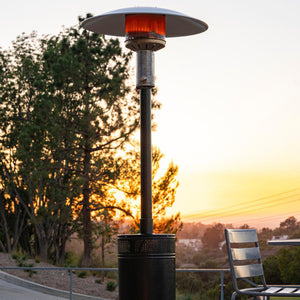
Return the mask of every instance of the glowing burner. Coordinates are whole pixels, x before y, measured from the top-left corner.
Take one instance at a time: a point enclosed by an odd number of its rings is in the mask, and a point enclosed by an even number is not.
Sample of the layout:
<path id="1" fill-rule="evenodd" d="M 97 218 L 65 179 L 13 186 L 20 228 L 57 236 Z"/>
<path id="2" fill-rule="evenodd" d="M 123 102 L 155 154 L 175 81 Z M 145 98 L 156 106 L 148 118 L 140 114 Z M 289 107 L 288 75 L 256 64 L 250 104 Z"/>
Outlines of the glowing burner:
<path id="1" fill-rule="evenodd" d="M 148 37 L 152 35 L 159 37 L 164 38 L 166 33 L 166 26 L 165 17 L 164 15 L 146 14 L 135 14 L 133 15 L 128 15 L 126 16 L 125 27 L 125 31 L 126 35 L 132 36 L 132 37 L 137 35 L 138 36 Z"/>
<path id="2" fill-rule="evenodd" d="M 131 15 L 126 15 L 125 24 L 126 41 L 125 42 L 126 47 L 134 51 L 143 50 L 150 50 L 155 51 L 160 49 L 164 47 L 165 45 L 166 26 L 165 15 L 151 14 L 129 14 Z"/>

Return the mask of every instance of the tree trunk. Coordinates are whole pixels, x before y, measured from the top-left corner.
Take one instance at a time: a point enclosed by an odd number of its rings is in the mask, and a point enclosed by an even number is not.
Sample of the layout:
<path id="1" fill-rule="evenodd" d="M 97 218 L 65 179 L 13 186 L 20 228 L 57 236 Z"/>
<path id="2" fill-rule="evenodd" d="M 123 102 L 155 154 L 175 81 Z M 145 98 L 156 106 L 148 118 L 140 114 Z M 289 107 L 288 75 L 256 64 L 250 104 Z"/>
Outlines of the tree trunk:
<path id="1" fill-rule="evenodd" d="M 92 227 L 91 218 L 90 203 L 89 199 L 90 195 L 90 169 L 91 153 L 87 150 L 85 150 L 84 163 L 84 175 L 85 181 L 83 187 L 83 207 L 82 211 L 83 217 L 83 232 L 84 250 L 82 264 L 82 266 L 89 267 L 93 266 L 92 265 L 92 252 L 93 248 L 92 241 Z"/>
<path id="2" fill-rule="evenodd" d="M 14 229 L 13 240 L 12 251 L 16 251 L 18 246 L 20 237 L 22 233 L 23 231 L 24 233 L 24 226 L 26 215 L 24 211 L 22 216 L 22 210 L 20 206 L 14 200 L 15 210 L 15 220 Z"/>
<path id="3" fill-rule="evenodd" d="M 70 234 L 68 231 L 68 225 L 60 225 L 58 230 L 58 234 L 55 240 L 55 245 L 56 261 L 59 265 L 63 265 L 65 257 L 66 249 L 66 243 L 70 235 Z"/>
<path id="4" fill-rule="evenodd" d="M 55 246 L 56 262 L 59 266 L 62 266 L 64 262 L 65 256 L 65 242 L 60 243 L 62 244 L 56 243 Z"/>
<path id="5" fill-rule="evenodd" d="M 39 240 L 39 247 L 40 253 L 40 257 L 42 261 L 47 262 L 48 260 L 48 243 L 44 241 Z"/>
<path id="6" fill-rule="evenodd" d="M 48 239 L 42 227 L 40 226 L 35 226 L 36 233 L 38 241 L 38 249 L 41 260 L 47 262 L 48 260 L 48 252 L 49 246 Z"/>
<path id="7" fill-rule="evenodd" d="M 11 242 L 8 227 L 6 218 L 5 209 L 3 203 L 3 198 L 1 194 L 0 203 L 0 207 L 1 225 L 5 237 L 6 243 L 6 250 L 9 254 L 11 251 Z M 4 245 L 2 242 L 2 247 L 4 247 Z"/>
<path id="8" fill-rule="evenodd" d="M 4 246 L 4 245 L 0 239 L 0 251 L 5 253 L 6 251 L 5 247 Z"/>

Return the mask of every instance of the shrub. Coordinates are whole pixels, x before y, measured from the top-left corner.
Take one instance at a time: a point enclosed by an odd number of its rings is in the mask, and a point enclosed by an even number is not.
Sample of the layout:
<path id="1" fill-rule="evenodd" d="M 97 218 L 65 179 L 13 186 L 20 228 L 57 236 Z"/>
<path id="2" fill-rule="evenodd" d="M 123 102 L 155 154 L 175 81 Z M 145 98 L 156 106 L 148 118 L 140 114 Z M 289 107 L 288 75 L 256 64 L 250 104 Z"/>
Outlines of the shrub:
<path id="1" fill-rule="evenodd" d="M 17 260 L 19 258 L 20 254 L 16 252 L 13 252 L 11 255 L 11 257 L 15 260 Z"/>
<path id="2" fill-rule="evenodd" d="M 78 273 L 78 277 L 81 278 L 86 278 L 87 276 L 87 271 L 82 271 Z"/>
<path id="3" fill-rule="evenodd" d="M 277 257 L 273 255 L 268 257 L 267 257 L 263 263 L 264 273 L 266 280 L 269 284 L 282 284 L 281 276 L 278 261 L 278 257 Z"/>
<path id="4" fill-rule="evenodd" d="M 64 262 L 63 266 L 66 267 L 78 267 L 79 265 L 79 259 L 78 255 L 71 251 L 67 251 L 65 254 Z"/>
<path id="5" fill-rule="evenodd" d="M 177 294 L 176 300 L 193 300 L 192 295 L 186 294 L 179 294 L 178 296 Z"/>
<path id="6" fill-rule="evenodd" d="M 28 268 L 34 267 L 34 264 L 32 263 L 27 263 L 26 261 L 28 258 L 27 254 L 15 253 L 17 252 L 13 253 L 12 254 L 12 258 L 15 259 L 19 267 L 30 267 Z M 37 273 L 37 271 L 29 269 L 25 269 L 24 272 L 28 272 L 29 273 L 29 277 L 32 277 L 32 275 Z"/>
<path id="7" fill-rule="evenodd" d="M 106 290 L 110 291 L 114 291 L 115 290 L 117 286 L 116 282 L 112 281 L 108 281 L 106 286 Z"/>

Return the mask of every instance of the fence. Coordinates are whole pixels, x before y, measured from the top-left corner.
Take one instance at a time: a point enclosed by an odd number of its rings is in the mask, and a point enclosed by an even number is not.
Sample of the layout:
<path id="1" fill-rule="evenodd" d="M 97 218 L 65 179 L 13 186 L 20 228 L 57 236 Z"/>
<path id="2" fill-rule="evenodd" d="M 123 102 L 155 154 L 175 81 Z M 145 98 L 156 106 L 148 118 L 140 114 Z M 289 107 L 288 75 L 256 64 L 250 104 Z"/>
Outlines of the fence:
<path id="1" fill-rule="evenodd" d="M 119 270 L 116 268 L 84 268 L 62 267 L 4 267 L 0 266 L 0 270 L 33 270 L 31 271 L 39 270 L 64 271 L 68 271 L 69 275 L 69 299 L 72 300 L 72 275 L 73 271 L 96 271 L 115 272 Z M 220 300 L 224 300 L 224 273 L 226 272 L 230 272 L 230 270 L 228 269 L 176 269 L 176 273 L 183 272 L 189 272 L 202 273 L 215 272 L 220 273 Z"/>

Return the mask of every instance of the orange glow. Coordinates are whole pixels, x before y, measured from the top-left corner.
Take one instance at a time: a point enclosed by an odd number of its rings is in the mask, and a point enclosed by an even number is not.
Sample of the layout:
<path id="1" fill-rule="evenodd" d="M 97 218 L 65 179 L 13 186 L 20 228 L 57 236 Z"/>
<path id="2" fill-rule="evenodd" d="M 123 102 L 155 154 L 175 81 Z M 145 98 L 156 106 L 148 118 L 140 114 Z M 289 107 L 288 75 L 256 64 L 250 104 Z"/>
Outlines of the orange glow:
<path id="1" fill-rule="evenodd" d="M 163 15 L 147 14 L 134 14 L 132 15 L 127 15 L 126 17 L 125 26 L 125 30 L 126 34 L 131 33 L 155 33 L 162 36 L 165 36 L 166 30 L 165 20 L 165 16 Z"/>

